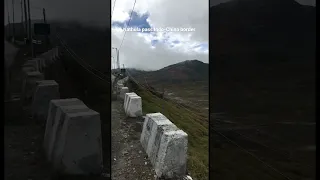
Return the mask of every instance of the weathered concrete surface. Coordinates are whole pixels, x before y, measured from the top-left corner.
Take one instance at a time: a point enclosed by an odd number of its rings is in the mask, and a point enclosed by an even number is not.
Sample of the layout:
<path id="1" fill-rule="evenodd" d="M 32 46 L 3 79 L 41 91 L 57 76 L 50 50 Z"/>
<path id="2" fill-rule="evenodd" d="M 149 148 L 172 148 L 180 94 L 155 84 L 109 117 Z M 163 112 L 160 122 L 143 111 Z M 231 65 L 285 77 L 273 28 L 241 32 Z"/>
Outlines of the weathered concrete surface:
<path id="1" fill-rule="evenodd" d="M 133 92 L 129 93 L 125 93 L 124 100 L 124 102 L 123 107 L 126 112 L 127 103 L 129 102 L 127 102 L 128 100 L 128 96 L 133 96 L 131 95 L 137 96 L 137 94 Z"/>
<path id="2" fill-rule="evenodd" d="M 71 112 L 65 113 L 65 120 L 63 124 L 62 129 L 60 133 L 54 148 L 53 155 L 53 159 L 54 167 L 58 170 L 64 173 L 71 174 L 100 174 L 102 170 L 103 166 L 102 154 L 101 133 L 101 129 L 100 114 L 92 110 L 84 112 Z"/>
<path id="3" fill-rule="evenodd" d="M 128 87 L 122 87 L 120 90 L 120 98 L 123 99 L 124 99 L 124 97 L 125 93 L 129 93 L 129 91 Z"/>
<path id="4" fill-rule="evenodd" d="M 174 124 L 163 115 L 160 113 L 149 113 L 151 114 L 146 114 L 145 118 L 141 135 L 140 140 L 142 146 L 145 150 L 148 155 L 149 156 L 156 137 L 157 131 L 153 131 L 153 127 L 164 126 L 174 126 Z"/>
<path id="5" fill-rule="evenodd" d="M 22 100 L 32 97 L 32 96 L 35 91 L 35 90 L 37 83 L 35 82 L 39 81 L 44 80 L 44 75 L 38 71 L 34 71 L 30 72 L 26 72 L 25 78 L 23 79 L 22 92 Z"/>
<path id="6" fill-rule="evenodd" d="M 180 130 L 175 130 L 177 131 L 164 131 L 162 136 L 161 139 L 158 154 L 158 156 L 155 162 L 156 162 L 154 166 L 156 173 L 158 177 L 173 178 L 181 177 L 185 175 L 186 175 L 187 156 L 188 142 L 188 136 L 184 131 Z"/>
<path id="7" fill-rule="evenodd" d="M 120 92 L 123 86 L 124 88 L 124 85 L 123 84 L 118 82 L 117 85 L 117 91 L 119 91 Z"/>
<path id="8" fill-rule="evenodd" d="M 127 106 L 126 107 L 126 111 L 125 111 L 127 115 L 127 116 L 132 117 L 137 117 L 142 116 L 142 100 L 140 96 L 132 95 L 130 96 L 128 96 Z"/>
<path id="9" fill-rule="evenodd" d="M 40 55 L 39 58 L 41 58 L 45 60 L 45 63 L 44 61 L 45 66 L 47 66 L 52 63 L 53 63 L 54 60 L 53 55 L 53 50 L 52 49 Z"/>
<path id="10" fill-rule="evenodd" d="M 45 67 L 45 59 L 41 58 L 34 58 L 33 60 L 37 61 L 38 64 L 38 68 L 40 72 L 44 72 L 43 71 Z"/>
<path id="11" fill-rule="evenodd" d="M 128 81 L 129 77 L 124 77 L 126 78 L 121 79 L 118 81 L 120 84 L 124 84 Z"/>
<path id="12" fill-rule="evenodd" d="M 155 169 L 156 173 L 158 177 L 173 178 L 181 177 L 186 174 L 187 152 L 188 137 L 186 133 L 179 129 L 169 120 L 165 116 L 160 113 L 155 113 L 151 114 L 147 114 L 144 122 L 143 129 L 141 134 L 140 141 L 143 147 L 147 153 L 149 158 Z"/>
<path id="13" fill-rule="evenodd" d="M 47 159 L 51 161 L 52 150 L 53 148 L 56 137 L 57 131 L 58 126 L 61 121 L 61 112 L 60 110 L 58 114 L 58 109 L 60 109 L 64 107 L 65 106 L 75 106 L 73 105 L 83 106 L 83 110 L 87 108 L 83 102 L 76 98 L 70 98 L 72 99 L 67 99 L 51 100 L 50 102 L 45 132 L 43 145 L 45 150 Z"/>
<path id="14" fill-rule="evenodd" d="M 25 63 L 24 63 L 23 67 L 34 67 L 38 72 L 39 70 L 39 65 L 38 60 L 32 59 L 33 60 L 29 60 Z"/>
<path id="15" fill-rule="evenodd" d="M 27 72 L 37 71 L 37 69 L 36 68 L 31 66 L 32 67 L 28 66 L 24 66 L 26 67 L 22 67 L 22 70 L 25 75 Z"/>
<path id="16" fill-rule="evenodd" d="M 60 98 L 59 87 L 58 83 L 56 81 L 52 80 L 45 80 L 41 81 L 38 81 L 37 84 L 38 84 L 33 97 L 32 108 L 33 114 L 35 115 L 42 120 L 46 120 L 47 118 L 49 107 L 50 101 L 54 99 L 58 99 Z"/>

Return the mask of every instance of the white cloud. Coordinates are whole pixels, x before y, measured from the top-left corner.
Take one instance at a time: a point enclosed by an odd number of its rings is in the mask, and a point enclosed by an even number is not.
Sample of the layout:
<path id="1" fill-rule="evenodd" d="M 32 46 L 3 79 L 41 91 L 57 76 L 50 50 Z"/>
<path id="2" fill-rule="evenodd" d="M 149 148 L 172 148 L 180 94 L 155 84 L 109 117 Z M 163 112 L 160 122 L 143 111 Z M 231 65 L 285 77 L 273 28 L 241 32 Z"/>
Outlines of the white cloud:
<path id="1" fill-rule="evenodd" d="M 209 2 L 205 0 L 137 0 L 134 11 L 141 15 L 145 13 L 150 14 L 147 20 L 152 27 L 163 28 L 169 27 L 180 28 L 195 28 L 195 32 L 155 32 L 149 33 L 127 32 L 120 51 L 120 63 L 125 65 L 127 67 L 132 67 L 151 70 L 159 69 L 168 65 L 187 60 L 196 59 L 204 62 L 208 62 L 208 51 L 200 48 L 193 48 L 197 45 L 205 43 L 208 43 L 208 30 Z M 117 0 L 115 5 L 114 12 L 112 16 L 112 21 L 124 22 L 130 16 L 130 12 L 134 3 L 134 0 Z M 119 30 L 119 28 L 112 29 L 112 47 L 119 47 L 124 33 Z M 152 46 L 152 40 L 156 40 L 159 42 Z M 114 57 L 117 54 L 113 53 Z"/>

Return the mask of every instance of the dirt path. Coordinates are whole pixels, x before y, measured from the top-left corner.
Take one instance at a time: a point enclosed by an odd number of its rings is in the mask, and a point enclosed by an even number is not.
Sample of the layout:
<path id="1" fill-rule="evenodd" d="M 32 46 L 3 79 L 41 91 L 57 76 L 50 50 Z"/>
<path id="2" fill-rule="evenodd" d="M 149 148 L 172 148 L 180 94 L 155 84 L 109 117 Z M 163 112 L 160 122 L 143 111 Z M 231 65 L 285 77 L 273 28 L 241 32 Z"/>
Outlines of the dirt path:
<path id="1" fill-rule="evenodd" d="M 155 173 L 150 162 L 147 158 L 147 155 L 143 149 L 140 143 L 140 137 L 142 129 L 143 123 L 143 118 L 126 118 L 123 109 L 123 103 L 119 101 L 112 101 L 112 180 L 150 180 L 155 179 Z"/>

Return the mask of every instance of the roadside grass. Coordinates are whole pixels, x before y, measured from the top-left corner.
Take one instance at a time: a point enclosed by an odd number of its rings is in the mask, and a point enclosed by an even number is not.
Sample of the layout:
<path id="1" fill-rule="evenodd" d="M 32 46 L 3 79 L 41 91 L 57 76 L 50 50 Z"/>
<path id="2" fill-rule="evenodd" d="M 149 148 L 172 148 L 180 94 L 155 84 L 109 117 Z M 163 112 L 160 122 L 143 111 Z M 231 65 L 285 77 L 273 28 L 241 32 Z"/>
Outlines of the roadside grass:
<path id="1" fill-rule="evenodd" d="M 139 88 L 131 82 L 130 84 L 132 85 L 134 90 L 142 99 L 143 113 L 153 113 L 160 112 L 173 122 L 177 126 L 188 134 L 188 163 L 187 165 L 188 171 L 191 175 L 193 177 L 199 180 L 204 180 L 208 179 L 209 163 L 209 152 L 208 147 L 209 149 L 208 119 L 205 115 L 200 115 L 197 111 L 187 109 L 177 105 L 172 102 L 157 97 L 146 90 Z"/>

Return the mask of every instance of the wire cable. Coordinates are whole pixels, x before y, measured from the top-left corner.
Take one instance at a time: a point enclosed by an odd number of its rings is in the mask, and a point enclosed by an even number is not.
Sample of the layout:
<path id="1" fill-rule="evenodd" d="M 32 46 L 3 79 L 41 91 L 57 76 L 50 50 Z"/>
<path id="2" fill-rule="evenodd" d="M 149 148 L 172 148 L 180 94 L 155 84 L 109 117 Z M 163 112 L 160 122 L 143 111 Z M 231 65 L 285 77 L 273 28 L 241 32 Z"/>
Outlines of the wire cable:
<path id="1" fill-rule="evenodd" d="M 111 19 L 114 11 L 116 0 L 114 0 L 113 7 L 111 14 Z"/>
<path id="2" fill-rule="evenodd" d="M 57 37 L 61 44 L 64 48 L 72 57 L 77 63 L 90 73 L 99 79 L 107 83 L 111 83 L 110 82 L 96 74 L 90 70 L 77 60 L 77 58 L 74 53 L 70 52 L 69 48 L 67 47 L 66 46 L 63 41 L 58 37 L 60 36 L 57 36 Z"/>
<path id="3" fill-rule="evenodd" d="M 253 157 L 253 158 L 257 160 L 267 167 L 269 168 L 283 177 L 288 180 L 291 180 L 291 178 L 290 178 L 283 173 L 272 166 L 264 161 L 253 153 L 244 148 L 226 136 L 222 133 L 218 131 L 213 128 L 211 129 L 217 134 L 223 137 L 228 141 L 236 146 L 244 152 L 248 154 Z"/>
<path id="4" fill-rule="evenodd" d="M 89 64 L 84 61 L 84 59 L 83 59 L 76 54 L 67 44 L 61 37 L 59 34 L 60 33 L 57 33 L 60 38 L 60 39 L 65 45 L 77 58 L 78 59 L 79 59 L 85 64 L 93 70 L 94 70 L 100 74 L 100 78 L 102 76 L 103 78 L 107 78 L 107 76 L 97 69 L 96 69 Z"/>
<path id="5" fill-rule="evenodd" d="M 128 27 L 130 23 L 132 16 L 135 6 L 136 2 L 136 0 L 135 1 L 135 2 L 134 2 L 132 10 L 130 16 L 128 23 L 126 27 Z M 121 43 L 118 49 L 119 52 L 121 48 L 125 37 L 127 31 L 124 31 L 124 35 L 122 39 Z"/>

